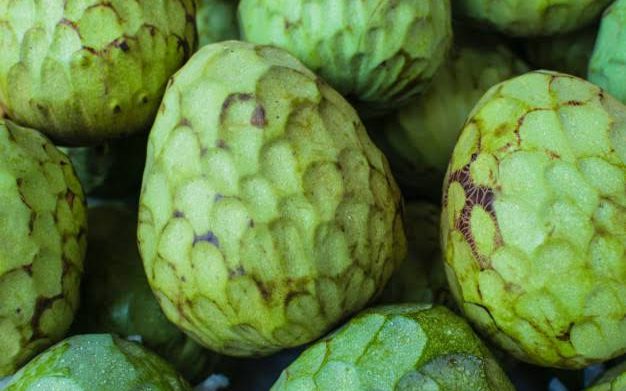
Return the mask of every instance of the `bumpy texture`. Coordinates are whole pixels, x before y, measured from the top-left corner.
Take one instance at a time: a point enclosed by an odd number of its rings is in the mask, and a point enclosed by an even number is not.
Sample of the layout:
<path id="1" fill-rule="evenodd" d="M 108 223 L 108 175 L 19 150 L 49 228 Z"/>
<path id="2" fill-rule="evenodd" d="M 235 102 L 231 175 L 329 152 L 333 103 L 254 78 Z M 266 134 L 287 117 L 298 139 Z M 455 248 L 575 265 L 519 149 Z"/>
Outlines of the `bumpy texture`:
<path id="1" fill-rule="evenodd" d="M 488 351 L 466 322 L 443 307 L 408 304 L 373 308 L 360 314 L 334 333 L 308 348 L 300 357 L 285 370 L 273 387 L 271 391 L 330 391 L 337 390 L 348 391 L 371 390 L 383 391 L 420 390 L 447 391 L 467 390 L 478 391 L 501 391 L 514 390 L 506 376 Z"/>
<path id="2" fill-rule="evenodd" d="M 154 118 L 168 79 L 187 59 L 195 47 L 195 5 L 193 0 L 76 0 L 54 1 L 28 0 L 0 0 L 0 104 L 12 119 L 19 123 L 42 131 L 58 142 L 74 145 L 92 144 L 102 140 L 147 129 Z"/>
<path id="3" fill-rule="evenodd" d="M 201 47 L 211 43 L 227 40 L 239 38 L 239 30 L 237 22 L 237 6 L 238 2 L 235 0 L 198 0 L 196 21 L 199 41 L 199 46 Z"/>
<path id="4" fill-rule="evenodd" d="M 108 142 L 97 146 L 85 147 L 61 148 L 68 156 L 72 162 L 84 191 L 87 196 L 108 198 L 127 197 L 138 193 L 140 188 L 145 160 L 147 141 L 147 135 L 137 135 L 127 138 Z"/>
<path id="5" fill-rule="evenodd" d="M 599 379 L 595 382 L 593 386 L 587 389 L 587 391 L 621 391 L 626 390 L 626 362 L 625 362 L 609 370 Z"/>
<path id="6" fill-rule="evenodd" d="M 232 41 L 203 47 L 173 79 L 149 138 L 148 154 L 140 203 L 139 244 L 148 279 L 168 318 L 215 351 L 236 355 L 265 354 L 314 340 L 351 312 L 357 311 L 380 291 L 406 251 L 401 215 L 401 198 L 384 156 L 371 142 L 353 108 L 339 95 L 283 49 Z"/>
<path id="7" fill-rule="evenodd" d="M 326 80 L 341 93 L 362 102 L 371 104 L 378 109 L 404 100 L 422 91 L 427 85 L 443 61 L 450 45 L 452 36 L 449 0 L 242 0 L 239 7 L 241 33 L 244 39 L 263 44 L 270 44 L 287 49 L 311 69 Z"/>
<path id="8" fill-rule="evenodd" d="M 470 111 L 486 91 L 494 85 L 528 70 L 526 66 L 501 42 L 492 38 L 467 31 L 462 31 L 456 35 L 459 37 L 450 57 L 438 73 L 426 93 L 412 101 L 378 124 L 368 125 L 368 130 L 376 143 L 388 157 L 394 174 L 406 196 L 427 198 L 439 202 L 441 198 L 441 190 L 448 162 L 460 131 Z"/>
<path id="9" fill-rule="evenodd" d="M 626 104 L 626 0 L 617 0 L 604 14 L 589 67 L 589 80 L 604 88 L 610 93 Z"/>
<path id="10" fill-rule="evenodd" d="M 80 280 L 86 244 L 86 217 L 83 193 L 79 182 L 74 173 L 70 161 L 50 141 L 34 130 L 20 127 L 6 120 L 0 120 L 0 244 L 0 336 L 0 376 L 13 373 L 18 367 L 37 353 L 60 339 L 69 328 L 78 305 Z"/>
<path id="11" fill-rule="evenodd" d="M 209 373 L 216 357 L 205 350 L 170 323 L 162 312 L 148 284 L 137 248 L 136 239 L 136 218 L 133 211 L 123 207 L 104 206 L 89 209 L 90 230 L 88 237 L 89 246 L 85 263 L 85 272 L 82 296 L 83 301 L 76 321 L 80 326 L 80 331 L 86 333 L 113 333 L 123 337 L 140 336 L 143 344 L 162 356 L 189 380 L 198 380 Z"/>
<path id="12" fill-rule="evenodd" d="M 381 296 L 381 303 L 403 303 L 408 302 L 431 303 L 443 303 L 449 298 L 439 239 L 440 208 L 432 204 L 424 202 L 413 202 L 407 204 L 405 210 L 405 222 L 408 250 L 407 257 L 388 282 Z"/>
<path id="13" fill-rule="evenodd" d="M 67 391 L 134 391 L 138 390 L 163 391 L 191 391 L 191 387 L 164 361 L 156 355 L 137 344 L 106 334 L 92 334 L 75 336 L 62 341 L 35 358 L 17 373 L 4 391 L 60 390 Z"/>
<path id="14" fill-rule="evenodd" d="M 598 29 L 597 25 L 592 26 L 569 34 L 525 40 L 523 46 L 525 57 L 530 64 L 537 69 L 551 70 L 569 74 L 583 78 L 587 77 L 589 61 L 593 52 Z"/>
<path id="15" fill-rule="evenodd" d="M 547 36 L 566 33 L 582 27 L 588 24 L 598 17 L 602 11 L 613 0 L 509 0 L 505 1 L 493 0 L 452 0 L 452 8 L 458 16 L 470 19 L 479 24 L 485 24 L 501 32 L 514 36 L 524 37 L 539 36 Z"/>
<path id="16" fill-rule="evenodd" d="M 478 104 L 462 132 L 450 163 L 446 180 L 441 232 L 446 269 L 453 293 L 466 315 L 499 345 L 521 359 L 540 365 L 575 368 L 614 357 L 626 351 L 626 192 L 626 107 L 594 85 L 572 76 L 549 72 L 532 72 L 493 87 Z"/>

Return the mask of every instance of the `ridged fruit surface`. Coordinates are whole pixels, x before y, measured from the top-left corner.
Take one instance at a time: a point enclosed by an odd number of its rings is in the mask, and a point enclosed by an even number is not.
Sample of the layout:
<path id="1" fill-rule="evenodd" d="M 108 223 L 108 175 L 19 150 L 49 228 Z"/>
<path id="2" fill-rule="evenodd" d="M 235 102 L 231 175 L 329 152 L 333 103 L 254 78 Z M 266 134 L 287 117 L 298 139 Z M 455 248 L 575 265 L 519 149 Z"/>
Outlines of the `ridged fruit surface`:
<path id="1" fill-rule="evenodd" d="M 197 11 L 196 22 L 198 33 L 198 41 L 200 47 L 212 43 L 239 38 L 239 29 L 237 21 L 237 10 L 238 0 L 197 0 Z"/>
<path id="2" fill-rule="evenodd" d="M 601 378 L 596 381 L 592 387 L 586 389 L 586 391 L 620 391 L 626 389 L 626 362 L 623 363 L 608 370 Z"/>

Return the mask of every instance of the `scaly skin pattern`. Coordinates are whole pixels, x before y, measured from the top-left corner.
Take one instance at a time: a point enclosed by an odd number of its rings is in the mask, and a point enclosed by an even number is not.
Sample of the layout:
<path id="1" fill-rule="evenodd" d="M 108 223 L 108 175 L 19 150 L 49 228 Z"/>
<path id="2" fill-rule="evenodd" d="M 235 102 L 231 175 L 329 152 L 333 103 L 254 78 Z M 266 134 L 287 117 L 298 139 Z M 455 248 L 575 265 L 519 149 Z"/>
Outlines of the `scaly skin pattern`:
<path id="1" fill-rule="evenodd" d="M 585 389 L 588 391 L 622 391 L 626 389 L 626 362 L 623 363 L 615 367 L 608 370 L 601 378 L 596 381 L 592 387 Z"/>
<path id="2" fill-rule="evenodd" d="M 380 298 L 380 303 L 404 303 L 408 302 L 429 303 L 442 303 L 449 297 L 439 238 L 439 224 L 441 211 L 439 207 L 426 202 L 416 201 L 408 203 L 405 208 L 405 228 L 407 239 L 408 252 L 407 257 L 388 282 Z"/>
<path id="3" fill-rule="evenodd" d="M 609 359 L 626 351 L 626 167 L 626 107 L 594 85 L 576 77 L 545 71 L 529 73 L 493 87 L 476 106 L 461 134 L 450 163 L 444 188 L 441 236 L 447 274 L 453 293 L 466 316 L 498 345 L 520 359 L 540 365 L 577 369 L 588 364 Z"/>
<path id="4" fill-rule="evenodd" d="M 374 140 L 389 159 L 394 175 L 407 196 L 424 197 L 438 202 L 441 198 L 441 189 L 447 166 L 459 133 L 470 111 L 486 91 L 495 84 L 527 71 L 527 66 L 500 41 L 461 31 L 458 43 L 453 49 L 451 55 L 435 77 L 432 84 L 425 93 L 398 110 L 384 121 L 384 129 L 369 129 Z M 463 35 L 481 37 L 476 40 L 463 39 Z"/>
<path id="5" fill-rule="evenodd" d="M 605 89 L 626 104 L 626 1 L 622 0 L 617 0 L 605 13 L 602 19 L 591 60 L 589 66 L 589 80 L 595 83 Z"/>
<path id="6" fill-rule="evenodd" d="M 43 131 L 56 142 L 72 145 L 94 144 L 106 139 L 147 130 L 154 118 L 168 79 L 188 58 L 195 47 L 195 4 L 193 0 L 77 0 L 54 1 L 36 0 L 0 0 L 0 104 L 10 117 L 18 123 Z"/>
<path id="7" fill-rule="evenodd" d="M 163 391 L 191 391 L 189 384 L 158 356 L 139 345 L 108 334 L 91 334 L 71 337 L 57 344 L 35 358 L 19 371 L 7 386 L 6 391 L 60 390 L 67 391 L 133 391 L 140 390 Z"/>
<path id="8" fill-rule="evenodd" d="M 0 120 L 0 239 L 0 287 L 0 375 L 9 375 L 34 355 L 62 338 L 72 322 L 79 298 L 79 287 L 86 245 L 86 222 L 85 202 L 80 184 L 67 157 L 63 154 L 47 139 L 36 131 L 18 126 L 7 120 Z"/>
<path id="9" fill-rule="evenodd" d="M 234 0 L 197 0 L 197 11 L 196 22 L 198 33 L 198 38 L 199 46 L 201 47 L 211 43 L 239 38 L 239 29 L 237 21 L 237 8 L 238 2 Z"/>
<path id="10" fill-rule="evenodd" d="M 261 44 L 270 44 L 287 49 L 343 94 L 362 102 L 380 106 L 401 102 L 423 90 L 443 62 L 452 40 L 451 21 L 449 0 L 242 0 L 239 6 L 240 27 L 243 38 Z"/>
<path id="11" fill-rule="evenodd" d="M 483 24 L 509 35 L 520 37 L 548 36 L 567 33 L 585 26 L 597 18 L 606 6 L 610 4 L 612 0 L 509 0 L 505 1 L 495 0 L 452 0 L 452 8 L 459 17 L 467 18 L 479 24 Z"/>
<path id="12" fill-rule="evenodd" d="M 112 333 L 123 337 L 140 336 L 144 345 L 163 357 L 188 379 L 197 380 L 206 375 L 216 357 L 197 344 L 167 320 L 153 294 L 146 278 L 136 243 L 136 214 L 129 208 L 119 206 L 107 205 L 89 209 L 89 220 L 88 249 L 85 262 L 85 274 L 83 279 L 82 304 L 75 322 L 82 333 Z"/>
<path id="13" fill-rule="evenodd" d="M 353 108 L 336 92 L 284 50 L 234 41 L 205 46 L 176 74 L 167 91 L 149 139 L 148 153 L 140 204 L 138 236 L 141 253 L 150 284 L 169 319 L 212 350 L 236 356 L 263 355 L 317 339 L 347 315 L 358 310 L 378 294 L 407 251 L 402 223 L 401 196 L 382 153 L 373 145 Z"/>
<path id="14" fill-rule="evenodd" d="M 514 390 L 505 374 L 467 323 L 444 307 L 432 307 L 428 305 L 407 304 L 378 307 L 362 312 L 337 331 L 308 348 L 295 362 L 285 369 L 271 391 L 355 391 L 366 390 L 389 391 L 418 390 L 449 391 L 459 390 L 494 391 Z"/>

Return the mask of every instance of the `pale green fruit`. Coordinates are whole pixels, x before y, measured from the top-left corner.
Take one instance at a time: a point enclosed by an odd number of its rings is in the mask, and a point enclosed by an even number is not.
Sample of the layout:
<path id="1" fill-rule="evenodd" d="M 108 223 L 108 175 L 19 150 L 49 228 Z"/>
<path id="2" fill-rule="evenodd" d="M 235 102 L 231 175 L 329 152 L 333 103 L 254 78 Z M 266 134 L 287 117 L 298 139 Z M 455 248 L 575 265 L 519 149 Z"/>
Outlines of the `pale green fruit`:
<path id="1" fill-rule="evenodd" d="M 514 391 L 513 387 L 502 370 L 487 349 L 465 321 L 444 307 L 432 307 L 428 305 L 407 304 L 373 308 L 359 314 L 338 330 L 310 347 L 284 371 L 271 390 L 276 391 L 357 391 L 366 390 L 389 391 L 419 390 L 448 391 L 468 390 L 477 391 Z"/>
<path id="2" fill-rule="evenodd" d="M 151 125 L 161 100 L 168 79 L 186 60 L 195 48 L 195 0 L 56 0 L 52 1 L 30 0 L 0 0 L 0 105 L 15 122 L 40 130 L 59 143 L 73 145 L 95 144 L 107 139 L 146 130 Z"/>
<path id="3" fill-rule="evenodd" d="M 487 92 L 474 109 L 461 134 L 450 163 L 444 188 L 441 236 L 446 269 L 453 294 L 467 317 L 499 346 L 522 360 L 541 365 L 568 368 L 578 368 L 615 357 L 626 351 L 626 195 L 626 107 L 593 84 L 572 76 L 545 71 L 527 73 L 495 86 Z"/>
<path id="4" fill-rule="evenodd" d="M 4 391 L 101 391 L 191 391 L 191 387 L 163 360 L 140 345 L 108 334 L 91 334 L 71 337 L 57 344 L 35 358 L 17 373 Z"/>
<path id="5" fill-rule="evenodd" d="M 452 0 L 452 8 L 459 17 L 466 18 L 479 24 L 483 24 L 509 35 L 522 37 L 545 36 L 567 33 L 585 26 L 597 18 L 603 10 L 612 0 L 508 0 L 504 1 L 482 0 Z"/>
<path id="6" fill-rule="evenodd" d="M 595 45 L 594 51 L 589 66 L 589 80 L 604 88 L 610 93 L 626 104 L 626 0 L 617 0 L 605 13 L 602 20 Z"/>
<path id="7" fill-rule="evenodd" d="M 74 173 L 69 159 L 56 148 L 49 140 L 36 131 L 18 126 L 7 120 L 0 120 L 0 219 L 0 305 L 0 376 L 11 374 L 22 364 L 36 354 L 62 338 L 70 326 L 78 305 L 80 281 L 86 244 L 86 223 L 85 202 L 80 184 Z"/>
<path id="8" fill-rule="evenodd" d="M 460 31 L 459 37 L 450 57 L 438 73 L 430 87 L 425 93 L 377 124 L 368 124 L 370 133 L 376 143 L 383 151 L 389 159 L 394 175 L 407 196 L 427 198 L 438 202 L 441 198 L 441 190 L 448 162 L 460 131 L 468 115 L 483 94 L 492 86 L 509 78 L 529 70 L 501 41 L 468 31 Z"/>
<path id="9" fill-rule="evenodd" d="M 601 378 L 596 381 L 592 387 L 585 389 L 588 391 L 621 391 L 626 390 L 626 362 L 623 363 L 608 370 Z"/>
<path id="10" fill-rule="evenodd" d="M 238 2 L 235 0 L 197 0 L 197 10 L 196 21 L 200 47 L 216 42 L 239 38 L 239 30 L 237 22 L 237 8 Z"/>
<path id="11" fill-rule="evenodd" d="M 401 196 L 382 153 L 374 146 L 352 107 L 336 92 L 284 50 L 234 41 L 204 46 L 173 78 L 149 138 L 148 153 L 140 204 L 138 236 L 141 254 L 150 283 L 168 318 L 213 351 L 240 356 L 267 354 L 317 339 L 349 314 L 359 310 L 378 294 L 407 251 L 401 217 Z"/>
<path id="12" fill-rule="evenodd" d="M 204 349 L 170 323 L 162 312 L 148 284 L 136 244 L 136 214 L 128 208 L 112 206 L 103 206 L 89 209 L 90 230 L 88 237 L 89 245 L 86 258 L 81 308 L 76 320 L 77 326 L 82 333 L 112 333 L 125 337 L 140 337 L 142 344 L 160 355 L 170 363 L 189 380 L 198 380 L 209 373 L 218 358 Z"/>
<path id="13" fill-rule="evenodd" d="M 366 0 L 362 1 L 340 0 L 241 0 L 239 8 L 240 26 L 243 39 L 262 44 L 271 44 L 288 50 L 340 92 L 349 97 L 378 110 L 402 102 L 424 90 L 443 61 L 452 41 L 450 0 Z M 372 110 L 364 110 L 367 115 Z"/>
<path id="14" fill-rule="evenodd" d="M 527 61 L 535 68 L 540 69 L 551 70 L 569 74 L 583 78 L 587 76 L 589 63 L 594 47 L 599 26 L 595 25 L 569 34 L 525 40 L 523 46 Z"/>

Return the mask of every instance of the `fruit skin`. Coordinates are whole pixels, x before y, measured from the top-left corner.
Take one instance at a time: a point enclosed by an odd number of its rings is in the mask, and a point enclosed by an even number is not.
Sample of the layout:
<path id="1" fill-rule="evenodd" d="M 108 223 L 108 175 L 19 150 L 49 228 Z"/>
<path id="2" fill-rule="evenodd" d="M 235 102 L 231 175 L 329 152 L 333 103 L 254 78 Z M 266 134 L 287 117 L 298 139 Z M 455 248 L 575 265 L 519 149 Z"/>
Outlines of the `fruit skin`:
<path id="1" fill-rule="evenodd" d="M 72 0 L 60 1 L 0 0 L 0 105 L 15 122 L 41 130 L 56 142 L 66 145 L 96 144 L 104 140 L 146 130 L 154 118 L 168 79 L 186 60 L 195 49 L 195 0 L 113 0 Z"/>
<path id="2" fill-rule="evenodd" d="M 583 78 L 587 76 L 589 62 L 594 48 L 598 27 L 596 24 L 587 28 L 563 35 L 533 39 L 527 39 L 522 42 L 522 46 L 525 58 L 534 68 L 550 70 L 568 74 Z"/>
<path id="3" fill-rule="evenodd" d="M 455 148 L 445 181 L 441 232 L 446 270 L 453 294 L 467 317 L 485 334 L 501 347 L 522 360 L 541 365 L 566 368 L 580 368 L 588 364 L 609 359 L 626 351 L 626 255 L 624 248 L 626 217 L 626 107 L 594 85 L 576 77 L 539 70 L 496 85 L 482 98 L 470 116 Z"/>
<path id="4" fill-rule="evenodd" d="M 204 349 L 170 323 L 162 312 L 148 284 L 136 244 L 136 214 L 130 208 L 118 206 L 107 205 L 89 209 L 90 231 L 88 237 L 89 246 L 85 263 L 85 273 L 82 294 L 83 302 L 76 321 L 82 333 L 112 333 L 124 337 L 141 336 L 141 343 L 165 359 L 189 380 L 198 380 L 207 375 L 218 358 Z"/>
<path id="5" fill-rule="evenodd" d="M 475 23 L 488 26 L 498 31 L 512 36 L 523 37 L 548 36 L 571 32 L 587 25 L 599 16 L 603 10 L 613 0 L 511 0 L 503 1 L 481 0 L 452 0 L 452 8 L 456 16 L 471 20 Z"/>
<path id="6" fill-rule="evenodd" d="M 626 389 L 626 362 L 624 362 L 612 368 L 607 371 L 601 378 L 596 381 L 592 387 L 585 389 L 588 391 L 620 391 Z"/>
<path id="7" fill-rule="evenodd" d="M 161 391 L 191 391 L 191 387 L 161 358 L 139 345 L 108 334 L 76 335 L 64 340 L 38 356 L 21 369 L 10 382 L 5 391 L 36 390 L 107 391 L 115 390 L 120 391 L 148 390 Z"/>
<path id="8" fill-rule="evenodd" d="M 378 110 L 403 102 L 424 90 L 445 58 L 452 40 L 450 0 L 366 0 L 357 2 L 346 0 L 241 0 L 239 7 L 240 28 L 243 39 L 257 43 L 274 45 L 288 50 L 340 92 L 366 105 L 365 113 L 370 115 L 372 107 Z"/>
<path id="9" fill-rule="evenodd" d="M 320 337 L 347 315 L 360 309 L 379 292 L 406 253 L 406 245 L 401 216 L 401 196 L 382 153 L 372 144 L 353 108 L 337 93 L 286 51 L 273 47 L 231 41 L 204 46 L 172 80 L 151 133 L 140 203 L 138 241 L 149 282 L 169 320 L 214 351 L 236 356 L 267 355 L 284 348 L 300 345 Z"/>
<path id="10" fill-rule="evenodd" d="M 439 225 L 441 210 L 438 206 L 425 202 L 418 201 L 407 203 L 405 210 L 405 229 L 407 237 L 408 252 L 407 257 L 401 265 L 392 276 L 381 295 L 379 302 L 392 304 L 409 302 L 426 303 L 443 303 L 448 301 L 449 295 L 439 240 Z"/>
<path id="11" fill-rule="evenodd" d="M 211 43 L 235 39 L 239 39 L 239 30 L 237 22 L 237 8 L 238 2 L 234 0 L 198 0 L 197 5 L 196 23 L 198 32 L 199 46 L 201 47 Z"/>
<path id="12" fill-rule="evenodd" d="M 21 127 L 7 120 L 0 120 L 0 227 L 0 289 L 0 377 L 11 374 L 26 361 L 39 352 L 61 339 L 70 326 L 79 302 L 79 287 L 86 245 L 86 217 L 84 196 L 69 159 L 46 138 L 37 131 Z"/>
<path id="13" fill-rule="evenodd" d="M 401 304 L 373 308 L 359 314 L 337 331 L 311 346 L 283 372 L 271 390 L 315 390 L 319 391 L 336 390 L 445 390 L 515 390 L 487 349 L 465 321 L 444 307 L 413 304 Z"/>
<path id="14" fill-rule="evenodd" d="M 449 58 L 436 75 L 431 85 L 426 92 L 378 123 L 368 126 L 372 138 L 389 159 L 394 175 L 402 188 L 405 196 L 425 198 L 437 203 L 441 198 L 441 190 L 448 162 L 460 131 L 470 111 L 486 91 L 494 85 L 509 78 L 527 71 L 527 67 L 502 41 L 474 32 L 465 30 L 455 34 L 458 38 Z"/>
<path id="15" fill-rule="evenodd" d="M 602 20 L 589 66 L 589 80 L 595 83 L 606 90 L 624 103 L 626 103 L 626 1 L 622 0 L 617 0 L 612 5 L 605 13 Z"/>

